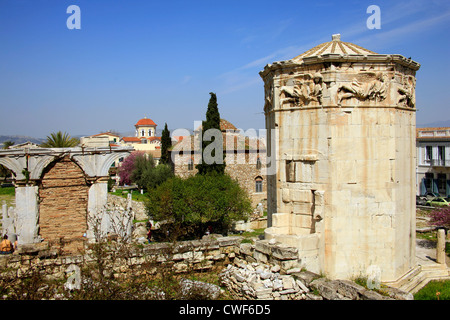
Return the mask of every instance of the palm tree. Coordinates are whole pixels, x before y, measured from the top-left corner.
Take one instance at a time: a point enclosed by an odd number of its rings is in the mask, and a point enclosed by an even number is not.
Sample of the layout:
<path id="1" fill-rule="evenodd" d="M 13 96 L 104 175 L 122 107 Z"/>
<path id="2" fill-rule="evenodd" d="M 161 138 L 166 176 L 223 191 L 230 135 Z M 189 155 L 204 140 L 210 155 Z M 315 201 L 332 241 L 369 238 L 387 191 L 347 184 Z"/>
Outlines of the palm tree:
<path id="1" fill-rule="evenodd" d="M 58 133 L 53 133 L 52 132 L 50 136 L 47 136 L 47 140 L 42 144 L 41 143 L 41 147 L 54 148 L 76 147 L 79 143 L 79 139 L 70 137 L 71 136 L 66 133 L 67 132 L 63 133 L 61 131 L 56 132 Z"/>
<path id="2" fill-rule="evenodd" d="M 9 147 L 14 145 L 15 143 L 12 141 L 4 141 L 3 144 L 3 149 L 8 149 Z"/>

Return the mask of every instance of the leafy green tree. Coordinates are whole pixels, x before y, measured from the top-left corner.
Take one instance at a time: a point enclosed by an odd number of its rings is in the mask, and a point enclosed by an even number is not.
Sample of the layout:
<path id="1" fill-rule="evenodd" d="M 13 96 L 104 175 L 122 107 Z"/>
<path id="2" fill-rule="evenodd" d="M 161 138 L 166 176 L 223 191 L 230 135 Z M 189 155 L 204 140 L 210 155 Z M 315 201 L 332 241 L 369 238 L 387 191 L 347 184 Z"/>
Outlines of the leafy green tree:
<path id="1" fill-rule="evenodd" d="M 251 211 L 251 202 L 246 191 L 241 188 L 238 182 L 226 174 L 209 173 L 211 174 L 198 175 L 183 179 L 179 177 L 170 178 L 149 193 L 149 198 L 146 205 L 150 218 L 156 221 L 163 222 L 160 229 L 174 237 L 172 239 L 200 238 L 208 227 L 212 227 L 214 232 L 226 233 L 230 230 L 233 221 L 246 219 Z"/>
<path id="2" fill-rule="evenodd" d="M 52 148 L 65 148 L 74 147 L 78 145 L 79 143 L 79 139 L 75 138 L 73 138 L 68 134 L 66 132 L 62 133 L 63 132 L 59 131 L 55 133 L 51 133 L 50 136 L 47 136 L 46 140 L 42 145 L 41 143 L 41 147 Z"/>
<path id="3" fill-rule="evenodd" d="M 214 172 L 220 174 L 224 174 L 225 168 L 223 149 L 223 137 L 220 128 L 220 114 L 218 108 L 217 99 L 216 94 L 211 92 L 206 115 L 206 121 L 202 121 L 202 162 L 195 166 L 198 170 L 198 174 L 202 175 Z M 209 164 L 205 156 L 209 156 L 220 161 L 215 161 Z M 214 132 L 219 133 L 214 137 L 214 141 L 209 141 L 209 134 L 214 133 Z M 212 143 L 214 143 L 214 148 L 210 148 Z M 215 155 L 217 151 L 219 154 Z"/>
<path id="4" fill-rule="evenodd" d="M 134 160 L 130 179 L 133 183 L 137 184 L 139 188 L 143 189 L 150 190 L 156 187 L 162 183 L 169 178 L 173 176 L 172 168 L 168 165 L 164 164 L 160 164 L 156 165 L 155 161 L 151 155 L 147 156 L 146 154 L 142 153 L 136 153 Z"/>
<path id="5" fill-rule="evenodd" d="M 168 179 L 174 176 L 174 174 L 171 166 L 167 164 L 158 164 L 158 165 L 151 169 L 144 172 L 142 179 L 145 184 L 145 188 L 148 190 L 152 190 L 161 184 Z"/>
<path id="6" fill-rule="evenodd" d="M 160 163 L 164 164 L 168 164 L 170 163 L 170 159 L 169 150 L 172 145 L 172 141 L 170 135 L 170 131 L 168 130 L 167 123 L 165 123 L 165 126 L 162 132 L 161 141 L 161 156 Z"/>
<path id="7" fill-rule="evenodd" d="M 137 184 L 140 189 L 142 189 L 146 187 L 146 183 L 144 179 L 144 176 L 145 172 L 153 169 L 155 165 L 155 161 L 151 155 L 148 156 L 144 153 L 139 153 L 138 155 L 137 153 L 133 164 L 131 176 L 131 181 L 136 184 Z"/>

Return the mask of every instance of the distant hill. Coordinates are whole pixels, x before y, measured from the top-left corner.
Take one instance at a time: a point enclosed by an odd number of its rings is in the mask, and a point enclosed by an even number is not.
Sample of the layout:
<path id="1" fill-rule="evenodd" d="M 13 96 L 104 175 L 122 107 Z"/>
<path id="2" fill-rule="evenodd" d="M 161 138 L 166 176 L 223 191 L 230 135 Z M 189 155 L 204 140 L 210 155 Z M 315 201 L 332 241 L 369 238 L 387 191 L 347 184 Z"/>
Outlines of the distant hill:
<path id="1" fill-rule="evenodd" d="M 419 128 L 431 128 L 446 127 L 450 127 L 450 120 L 443 120 L 445 121 L 440 121 L 424 124 L 417 124 L 416 127 Z"/>
<path id="2" fill-rule="evenodd" d="M 15 145 L 23 143 L 30 142 L 37 144 L 40 144 L 44 142 L 46 140 L 45 139 L 29 137 L 30 136 L 12 135 L 0 135 L 0 148 L 2 148 L 5 141 L 10 141 L 14 142 Z"/>

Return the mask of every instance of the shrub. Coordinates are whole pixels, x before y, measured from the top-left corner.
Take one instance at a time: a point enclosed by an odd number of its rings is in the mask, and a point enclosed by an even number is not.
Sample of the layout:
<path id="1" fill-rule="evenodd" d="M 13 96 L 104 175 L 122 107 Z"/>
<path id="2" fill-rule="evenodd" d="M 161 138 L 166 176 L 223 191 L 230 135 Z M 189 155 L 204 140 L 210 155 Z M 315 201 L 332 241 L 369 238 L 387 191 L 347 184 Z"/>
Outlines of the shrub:
<path id="1" fill-rule="evenodd" d="M 198 238 L 204 234 L 207 228 L 212 228 L 214 233 L 227 233 L 233 221 L 245 219 L 251 210 L 251 202 L 247 194 L 240 186 L 238 182 L 227 175 L 211 174 L 198 175 L 184 179 L 177 177 L 170 178 L 150 193 L 146 206 L 151 219 L 160 222 L 164 222 L 161 227 L 163 239 L 168 233 L 173 238 L 179 239 Z"/>
<path id="2" fill-rule="evenodd" d="M 135 159 L 138 157 L 143 155 L 145 153 L 141 152 L 135 151 L 125 158 L 121 166 L 120 166 L 118 174 L 120 178 L 120 184 L 123 185 L 130 185 L 132 182 L 132 174 L 135 167 Z"/>
<path id="3" fill-rule="evenodd" d="M 437 209 L 432 211 L 429 215 L 430 219 L 429 223 L 434 226 L 441 227 L 448 229 L 450 228 L 450 208 L 444 208 L 442 209 Z"/>
<path id="4" fill-rule="evenodd" d="M 154 188 L 169 178 L 173 176 L 172 168 L 166 164 L 160 164 L 155 167 L 155 162 L 152 156 L 148 156 L 142 152 L 134 152 L 126 158 L 119 170 L 119 173 L 121 184 L 128 184 L 135 183 L 139 188 L 148 190 Z"/>

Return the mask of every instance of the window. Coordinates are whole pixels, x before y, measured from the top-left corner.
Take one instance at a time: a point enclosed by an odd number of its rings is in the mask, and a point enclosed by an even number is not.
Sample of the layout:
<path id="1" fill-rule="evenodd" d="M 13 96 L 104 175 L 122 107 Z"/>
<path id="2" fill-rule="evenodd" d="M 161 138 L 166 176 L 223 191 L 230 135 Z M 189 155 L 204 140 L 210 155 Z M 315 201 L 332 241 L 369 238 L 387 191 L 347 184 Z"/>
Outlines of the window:
<path id="1" fill-rule="evenodd" d="M 438 146 L 438 157 L 439 165 L 444 165 L 445 163 L 445 146 Z"/>
<path id="2" fill-rule="evenodd" d="M 446 194 L 446 175 L 445 173 L 443 174 L 437 174 L 437 179 L 438 189 L 439 193 L 444 194 Z"/>
<path id="3" fill-rule="evenodd" d="M 434 174 L 432 173 L 425 173 L 425 177 L 424 181 L 426 190 L 426 192 L 431 192 L 432 190 L 432 183 L 434 178 Z"/>
<path id="4" fill-rule="evenodd" d="M 255 180 L 255 191 L 256 193 L 260 193 L 263 192 L 263 179 L 261 177 L 257 177 Z"/>
<path id="5" fill-rule="evenodd" d="M 148 131 L 148 136 L 152 136 L 152 133 L 150 128 Z"/>
<path id="6" fill-rule="evenodd" d="M 141 136 L 145 136 L 145 130 L 141 130 Z"/>
<path id="7" fill-rule="evenodd" d="M 256 169 L 259 169 L 257 170 L 261 169 L 261 161 L 259 157 L 258 156 L 256 163 Z"/>
<path id="8" fill-rule="evenodd" d="M 189 171 L 193 170 L 193 162 L 192 157 L 190 160 L 189 158 L 188 165 L 188 169 Z"/>
<path id="9" fill-rule="evenodd" d="M 430 162 L 433 158 L 432 153 L 432 146 L 426 146 L 426 151 L 425 149 L 426 154 L 425 158 L 426 162 Z"/>

